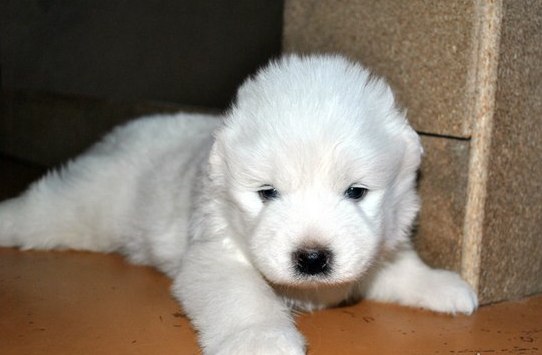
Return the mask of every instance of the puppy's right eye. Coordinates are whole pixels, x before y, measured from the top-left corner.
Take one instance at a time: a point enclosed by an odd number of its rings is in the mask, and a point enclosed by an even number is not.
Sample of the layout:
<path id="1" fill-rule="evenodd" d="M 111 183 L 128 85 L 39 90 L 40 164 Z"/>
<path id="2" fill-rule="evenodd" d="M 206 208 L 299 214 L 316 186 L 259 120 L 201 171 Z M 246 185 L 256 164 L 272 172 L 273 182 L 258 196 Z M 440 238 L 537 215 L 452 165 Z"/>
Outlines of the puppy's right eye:
<path id="1" fill-rule="evenodd" d="M 345 196 L 349 199 L 356 200 L 360 200 L 364 198 L 368 191 L 368 189 L 363 187 L 354 186 L 350 186 L 345 192 Z"/>
<path id="2" fill-rule="evenodd" d="M 279 197 L 279 193 L 274 187 L 270 186 L 265 186 L 264 188 L 258 191 L 258 193 L 262 201 L 264 202 L 275 199 Z"/>

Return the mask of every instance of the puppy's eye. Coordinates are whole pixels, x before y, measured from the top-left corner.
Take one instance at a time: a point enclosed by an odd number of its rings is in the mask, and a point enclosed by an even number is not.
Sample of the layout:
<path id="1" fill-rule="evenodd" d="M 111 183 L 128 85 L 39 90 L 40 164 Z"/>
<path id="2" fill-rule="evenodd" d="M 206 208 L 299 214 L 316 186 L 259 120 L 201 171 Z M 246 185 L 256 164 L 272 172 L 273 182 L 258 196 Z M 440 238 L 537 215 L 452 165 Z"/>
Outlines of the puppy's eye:
<path id="1" fill-rule="evenodd" d="M 368 189 L 366 188 L 361 187 L 351 186 L 344 193 L 346 198 L 354 200 L 360 200 L 364 198 L 368 191 Z"/>
<path id="2" fill-rule="evenodd" d="M 274 187 L 270 186 L 265 186 L 265 187 L 258 191 L 258 193 L 262 201 L 264 202 L 275 199 L 279 197 L 279 193 Z"/>

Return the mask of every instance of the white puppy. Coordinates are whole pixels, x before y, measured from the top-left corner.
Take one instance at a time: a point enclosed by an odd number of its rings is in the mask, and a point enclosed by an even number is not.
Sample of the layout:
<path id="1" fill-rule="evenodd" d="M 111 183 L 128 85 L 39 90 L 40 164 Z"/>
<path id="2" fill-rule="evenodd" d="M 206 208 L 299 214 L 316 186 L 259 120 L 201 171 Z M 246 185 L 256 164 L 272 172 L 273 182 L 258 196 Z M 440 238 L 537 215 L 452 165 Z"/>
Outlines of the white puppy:
<path id="1" fill-rule="evenodd" d="M 207 354 L 304 354 L 306 342 L 296 329 L 289 309 L 314 310 L 355 300 L 362 297 L 452 313 L 470 313 L 478 306 L 474 291 L 453 272 L 431 269 L 422 262 L 411 248 L 409 233 L 420 204 L 414 186 L 422 152 L 419 138 L 396 105 L 391 91 L 384 81 L 371 76 L 367 70 L 338 56 L 286 57 L 270 64 L 241 86 L 236 102 L 222 120 L 207 115 L 185 114 L 152 116 L 137 120 L 113 131 L 90 150 L 58 172 L 52 172 L 30 187 L 26 193 L 0 205 L 0 245 L 42 249 L 67 248 L 123 253 L 134 263 L 153 265 L 174 279 L 173 292 L 199 332 L 200 343 Z"/>

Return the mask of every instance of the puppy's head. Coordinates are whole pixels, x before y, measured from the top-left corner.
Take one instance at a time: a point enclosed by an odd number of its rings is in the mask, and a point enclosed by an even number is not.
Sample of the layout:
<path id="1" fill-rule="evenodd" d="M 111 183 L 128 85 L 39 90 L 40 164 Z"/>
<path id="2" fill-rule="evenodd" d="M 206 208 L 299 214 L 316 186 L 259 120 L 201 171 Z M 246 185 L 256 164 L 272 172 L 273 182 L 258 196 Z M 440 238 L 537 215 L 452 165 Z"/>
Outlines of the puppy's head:
<path id="1" fill-rule="evenodd" d="M 222 129 L 217 134 L 210 160 L 211 179 L 225 193 L 223 212 L 227 218 L 232 235 L 246 252 L 248 257 L 264 276 L 274 283 L 291 285 L 330 284 L 354 281 L 363 274 L 383 248 L 392 247 L 405 238 L 418 208 L 418 200 L 414 189 L 415 175 L 420 162 L 421 148 L 419 139 L 395 104 L 393 94 L 385 82 L 372 76 L 360 66 L 337 56 L 322 56 L 306 57 L 288 56 L 269 65 L 244 83 Z"/>

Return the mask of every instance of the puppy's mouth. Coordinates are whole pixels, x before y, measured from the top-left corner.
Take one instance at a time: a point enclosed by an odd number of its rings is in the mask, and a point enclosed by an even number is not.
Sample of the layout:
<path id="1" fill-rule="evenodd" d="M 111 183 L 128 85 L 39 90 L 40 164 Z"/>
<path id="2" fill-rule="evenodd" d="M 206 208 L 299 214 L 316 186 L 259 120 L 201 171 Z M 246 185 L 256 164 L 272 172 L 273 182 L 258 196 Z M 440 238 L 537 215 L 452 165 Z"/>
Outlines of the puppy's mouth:
<path id="1" fill-rule="evenodd" d="M 282 263 L 275 263 L 273 268 L 268 268 L 263 265 L 259 267 L 260 273 L 266 280 L 271 285 L 283 288 L 312 289 L 316 289 L 340 287 L 357 282 L 367 270 L 370 263 L 345 263 L 340 261 L 340 257 L 335 250 L 326 245 L 317 245 L 313 244 L 308 246 L 306 244 L 297 248 L 290 252 L 287 258 L 281 259 Z"/>
<path id="2" fill-rule="evenodd" d="M 291 272 L 291 276 L 287 278 L 282 278 L 279 280 L 268 278 L 264 276 L 268 283 L 277 288 L 293 288 L 311 290 L 326 288 L 333 288 L 346 286 L 356 282 L 360 279 L 360 275 L 339 276 L 330 271 L 330 273 L 318 275 L 306 275 L 300 274 L 292 270 Z"/>

